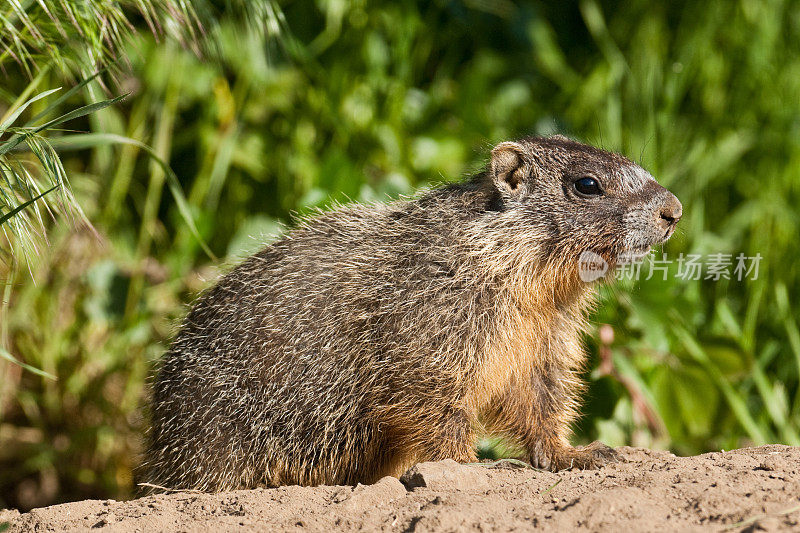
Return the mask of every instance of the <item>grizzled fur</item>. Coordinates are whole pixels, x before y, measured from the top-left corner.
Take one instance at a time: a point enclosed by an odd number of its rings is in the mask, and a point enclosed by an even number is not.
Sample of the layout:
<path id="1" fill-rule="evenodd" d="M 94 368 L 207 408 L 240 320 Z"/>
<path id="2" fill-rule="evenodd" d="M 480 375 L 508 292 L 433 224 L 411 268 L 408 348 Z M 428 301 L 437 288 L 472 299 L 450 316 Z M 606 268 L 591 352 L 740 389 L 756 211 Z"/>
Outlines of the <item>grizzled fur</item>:
<path id="1" fill-rule="evenodd" d="M 580 339 L 594 287 L 578 279 L 578 256 L 589 249 L 612 265 L 622 253 L 640 254 L 669 237 L 680 215 L 680 203 L 645 171 L 625 158 L 557 136 L 501 143 L 494 149 L 487 170 L 468 181 L 385 205 L 352 205 L 310 219 L 230 272 L 196 302 L 163 362 L 155 384 L 146 481 L 171 488 L 217 490 L 289 484 L 366 484 L 386 475 L 397 475 L 415 461 L 451 458 L 463 462 L 476 461 L 473 444 L 478 430 L 504 433 L 518 440 L 534 465 L 555 470 L 575 466 L 592 468 L 616 457 L 614 451 L 599 443 L 576 449 L 567 440 L 581 386 L 578 375 L 585 358 Z M 604 194 L 590 197 L 577 192 L 573 182 L 585 176 L 595 177 Z"/>

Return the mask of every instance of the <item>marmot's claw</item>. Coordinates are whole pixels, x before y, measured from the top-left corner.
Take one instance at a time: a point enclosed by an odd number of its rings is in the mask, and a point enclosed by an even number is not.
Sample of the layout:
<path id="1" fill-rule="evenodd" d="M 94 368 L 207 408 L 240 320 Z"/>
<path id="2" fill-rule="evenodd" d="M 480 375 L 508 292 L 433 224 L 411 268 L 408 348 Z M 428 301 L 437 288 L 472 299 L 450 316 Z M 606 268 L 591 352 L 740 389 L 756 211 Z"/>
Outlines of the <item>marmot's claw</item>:
<path id="1" fill-rule="evenodd" d="M 566 448 L 547 454 L 537 448 L 536 453 L 531 455 L 530 462 L 535 466 L 552 471 L 566 470 L 574 468 L 585 469 L 593 469 L 598 468 L 606 464 L 623 460 L 620 454 L 610 447 L 599 441 L 595 441 L 588 445 L 571 448 Z"/>
<path id="2" fill-rule="evenodd" d="M 575 462 L 574 466 L 585 469 L 591 469 L 599 467 L 609 463 L 621 461 L 622 457 L 614 449 L 599 441 L 595 441 L 588 445 L 575 448 Z"/>

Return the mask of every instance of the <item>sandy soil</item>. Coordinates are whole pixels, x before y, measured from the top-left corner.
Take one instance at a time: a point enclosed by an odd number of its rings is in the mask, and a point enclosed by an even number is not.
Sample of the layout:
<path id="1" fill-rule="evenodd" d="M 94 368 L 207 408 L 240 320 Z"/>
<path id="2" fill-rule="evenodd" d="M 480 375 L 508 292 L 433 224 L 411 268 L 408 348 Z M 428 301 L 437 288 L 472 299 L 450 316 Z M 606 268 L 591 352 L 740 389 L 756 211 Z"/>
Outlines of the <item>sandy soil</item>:
<path id="1" fill-rule="evenodd" d="M 37 509 L 21 515 L 14 511 L 0 511 L 0 522 L 12 522 L 9 531 L 60 531 L 64 530 L 145 531 L 255 530 L 272 531 L 322 530 L 327 531 L 377 530 L 390 531 L 502 531 L 540 529 L 558 531 L 584 530 L 631 531 L 800 531 L 800 448 L 775 445 L 684 458 L 634 447 L 619 449 L 626 461 L 595 471 L 542 472 L 505 463 L 488 466 L 460 465 L 451 461 L 417 464 L 400 479 L 386 478 L 371 486 L 286 487 L 215 494 L 185 493 L 151 496 L 131 501 L 83 501 Z"/>

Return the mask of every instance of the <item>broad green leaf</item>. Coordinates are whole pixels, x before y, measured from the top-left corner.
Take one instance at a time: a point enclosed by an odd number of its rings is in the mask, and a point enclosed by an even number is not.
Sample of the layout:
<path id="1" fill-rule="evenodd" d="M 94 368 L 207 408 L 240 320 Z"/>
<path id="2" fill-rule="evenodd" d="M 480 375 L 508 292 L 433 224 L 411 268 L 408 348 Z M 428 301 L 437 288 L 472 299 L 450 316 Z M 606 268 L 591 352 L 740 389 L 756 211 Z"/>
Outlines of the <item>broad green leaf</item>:
<path id="1" fill-rule="evenodd" d="M 716 417 L 719 398 L 719 391 L 714 387 L 709 385 L 706 374 L 700 369 L 696 367 L 686 367 L 675 373 L 671 383 L 674 388 L 674 397 L 679 407 L 682 420 L 689 434 L 693 436 L 700 436 L 710 434 Z"/>
<path id="2" fill-rule="evenodd" d="M 760 445 L 768 442 L 764 432 L 754 419 L 741 395 L 737 393 L 731 384 L 722 374 L 710 359 L 705 351 L 696 340 L 684 328 L 677 328 L 676 332 L 689 355 L 702 365 L 721 391 L 726 400 L 742 426 L 756 444 Z"/>

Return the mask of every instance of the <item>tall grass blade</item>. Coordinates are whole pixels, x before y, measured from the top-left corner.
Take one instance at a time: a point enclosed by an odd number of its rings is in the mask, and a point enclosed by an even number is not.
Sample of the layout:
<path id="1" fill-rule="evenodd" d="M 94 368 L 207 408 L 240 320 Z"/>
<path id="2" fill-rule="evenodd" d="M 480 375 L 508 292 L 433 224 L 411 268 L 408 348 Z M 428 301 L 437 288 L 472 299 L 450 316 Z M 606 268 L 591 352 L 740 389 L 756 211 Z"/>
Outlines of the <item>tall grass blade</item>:
<path id="1" fill-rule="evenodd" d="M 15 109 L 11 108 L 10 112 L 2 123 L 0 123 L 0 135 L 2 135 L 5 131 L 21 114 L 30 105 L 36 101 L 41 99 L 60 90 L 62 88 L 58 88 L 45 91 L 26 101 Z"/>
<path id="2" fill-rule="evenodd" d="M 194 221 L 190 208 L 178 179 L 171 167 L 157 154 L 153 148 L 138 140 L 120 135 L 108 133 L 87 133 L 83 134 L 67 135 L 51 140 L 51 144 L 56 148 L 62 150 L 79 150 L 112 144 L 123 144 L 132 145 L 144 151 L 162 168 L 167 178 L 167 183 L 182 218 L 203 250 L 210 259 L 217 261 L 216 257 L 200 234 Z"/>
<path id="3" fill-rule="evenodd" d="M 4 359 L 23 368 L 28 371 L 37 375 L 53 380 L 57 379 L 54 375 L 32 366 L 21 361 L 16 358 L 4 348 L 0 347 L 0 358 Z"/>
<path id="4" fill-rule="evenodd" d="M 54 100 L 43 110 L 29 120 L 23 127 L 30 127 L 41 119 L 60 107 L 66 100 L 86 86 L 91 82 L 107 71 L 107 69 L 101 69 L 93 74 L 83 79 L 77 84 L 69 89 Z"/>
<path id="5" fill-rule="evenodd" d="M 127 96 L 126 94 L 114 98 L 86 105 L 74 110 L 34 128 L 18 133 L 0 146 L 0 156 L 4 155 L 21 143 L 27 135 L 34 133 L 38 133 L 44 130 L 52 128 L 72 119 L 81 117 L 113 105 Z"/>
<path id="6" fill-rule="evenodd" d="M 35 197 L 29 200 L 22 203 L 14 208 L 9 212 L 4 214 L 0 214 L 0 224 L 4 223 L 23 210 L 56 189 L 61 185 L 59 183 L 51 188 L 39 194 Z"/>

